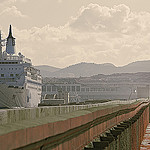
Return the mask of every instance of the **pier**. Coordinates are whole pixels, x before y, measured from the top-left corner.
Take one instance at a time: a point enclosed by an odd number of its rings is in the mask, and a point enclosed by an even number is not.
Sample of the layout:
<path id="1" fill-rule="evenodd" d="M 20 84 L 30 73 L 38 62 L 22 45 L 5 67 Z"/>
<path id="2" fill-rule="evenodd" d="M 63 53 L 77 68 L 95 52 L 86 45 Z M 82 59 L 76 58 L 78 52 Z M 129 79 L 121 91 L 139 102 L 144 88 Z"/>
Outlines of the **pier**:
<path id="1" fill-rule="evenodd" d="M 54 150 L 73 150 L 92 149 L 96 149 L 89 146 L 93 141 L 99 139 L 97 138 L 102 137 L 111 130 L 114 130 L 111 132 L 116 132 L 118 125 L 124 125 L 123 131 L 128 128 L 128 132 L 119 132 L 120 134 L 117 135 L 117 140 L 113 139 L 110 143 L 107 137 L 106 143 L 104 147 L 107 148 L 115 144 L 119 146 L 123 143 L 121 143 L 122 139 L 126 140 L 130 138 L 130 142 L 129 145 L 130 149 L 138 150 L 142 141 L 147 127 L 149 123 L 149 100 L 145 99 L 137 99 L 139 100 L 119 101 L 119 100 L 102 103 L 82 105 L 53 106 L 40 107 L 34 108 L 10 109 L 0 110 L 0 149 L 3 150 L 15 149 L 30 150 L 32 149 L 37 150 L 51 149 Z M 100 139 L 98 144 L 103 143 Z"/>

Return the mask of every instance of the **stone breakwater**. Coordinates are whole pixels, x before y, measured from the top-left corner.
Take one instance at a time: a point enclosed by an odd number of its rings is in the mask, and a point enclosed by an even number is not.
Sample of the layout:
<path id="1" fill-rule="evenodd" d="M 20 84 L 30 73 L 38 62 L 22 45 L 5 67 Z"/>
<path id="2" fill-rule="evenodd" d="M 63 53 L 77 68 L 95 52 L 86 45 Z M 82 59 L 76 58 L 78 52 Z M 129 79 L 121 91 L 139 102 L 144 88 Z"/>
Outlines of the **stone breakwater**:
<path id="1" fill-rule="evenodd" d="M 0 115 L 0 144 L 0 149 L 3 150 L 15 149 L 30 150 L 32 149 L 37 150 L 41 149 L 64 150 L 78 150 L 83 149 L 85 145 L 89 143 L 107 130 L 124 121 L 126 121 L 133 117 L 144 107 L 149 105 L 149 102 L 144 100 L 134 100 L 132 101 L 116 101 L 108 102 L 104 104 L 93 104 L 77 106 L 72 106 L 48 107 L 36 108 L 13 110 L 4 110 L 0 111 L 4 115 Z M 145 126 L 148 119 L 149 121 L 149 109 L 145 109 L 147 110 L 145 116 L 148 117 L 143 119 Z M 132 124 L 136 127 L 135 123 Z M 137 137 L 142 137 L 141 133 L 140 136 Z M 134 133 L 135 128 L 133 128 Z M 139 141 L 134 141 L 135 143 Z M 142 120 L 138 123 L 142 122 Z M 142 125 L 138 127 L 142 127 Z"/>
<path id="2" fill-rule="evenodd" d="M 149 123 L 149 106 L 147 105 L 143 107 L 136 113 L 136 115 L 131 118 L 127 120 L 122 122 L 108 130 L 103 133 L 86 146 L 85 146 L 84 150 L 94 150 L 98 149 L 103 150 L 138 150 L 140 149 L 140 145 L 143 139 L 144 134 L 146 130 L 146 128 Z"/>

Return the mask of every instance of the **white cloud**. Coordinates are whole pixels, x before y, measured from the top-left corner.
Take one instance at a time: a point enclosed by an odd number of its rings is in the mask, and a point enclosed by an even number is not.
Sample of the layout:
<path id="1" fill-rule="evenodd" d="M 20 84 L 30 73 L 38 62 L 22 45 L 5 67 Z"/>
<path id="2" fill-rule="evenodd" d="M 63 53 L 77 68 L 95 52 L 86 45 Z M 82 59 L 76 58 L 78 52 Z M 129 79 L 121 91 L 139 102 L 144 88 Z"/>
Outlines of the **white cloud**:
<path id="1" fill-rule="evenodd" d="M 12 17 L 20 17 L 24 18 L 28 16 L 22 14 L 15 6 L 11 6 L 13 7 L 9 7 L 5 9 L 0 13 L 0 17 L 3 16 L 6 18 L 9 16 Z"/>
<path id="2" fill-rule="evenodd" d="M 5 5 L 9 5 L 13 3 L 20 2 L 27 2 L 29 0 L 1 0 L 1 4 Z"/>
<path id="3" fill-rule="evenodd" d="M 130 8 L 127 6 L 123 4 L 116 6 L 115 6 L 111 8 L 102 6 L 95 4 L 90 4 L 86 7 L 82 7 L 79 12 L 77 16 L 77 17 L 72 18 L 72 19 L 67 25 L 74 29 L 78 31 L 91 32 L 107 32 L 115 34 L 114 33 L 114 32 L 119 33 L 129 34 L 137 32 L 140 33 L 140 32 L 145 33 L 149 30 L 150 26 L 150 13 L 146 12 L 138 12 L 140 13 L 131 12 Z"/>
<path id="4" fill-rule="evenodd" d="M 16 0 L 7 0 L 1 3 L 0 4 L 0 15 L 1 25 L 5 30 L 5 32 L 8 25 L 9 27 L 9 23 L 10 24 L 14 25 L 18 27 L 20 26 L 21 28 L 24 24 L 24 27 L 30 19 L 29 17 L 21 12 L 22 11 L 18 9 L 15 5 Z"/>
<path id="5" fill-rule="evenodd" d="M 6 8 L 12 6 L 10 5 L 14 3 L 18 0 L 1 0 L 0 6 L 0 10 L 2 10 Z"/>
<path id="6" fill-rule="evenodd" d="M 56 0 L 59 2 L 57 3 L 62 3 L 63 0 Z"/>
<path id="7" fill-rule="evenodd" d="M 68 65 L 81 62 L 93 62 L 98 63 L 111 62 L 118 65 L 123 65 L 133 61 L 145 59 L 150 59 L 150 50 L 149 46 L 150 40 L 150 13 L 146 12 L 142 12 L 138 13 L 132 12 L 128 6 L 122 5 L 114 6 L 113 8 L 105 7 L 95 4 L 91 4 L 86 7 L 82 7 L 79 12 L 77 16 L 73 18 L 64 26 L 58 28 L 47 25 L 42 28 L 35 27 L 28 30 L 21 30 L 14 28 L 15 37 L 17 38 L 17 48 L 19 53 L 20 49 L 22 53 L 29 57 L 33 60 L 34 65 L 45 64 L 60 67 L 68 66 Z M 22 14 L 15 12 L 18 9 L 13 8 L 13 12 L 19 16 Z"/>
<path id="8" fill-rule="evenodd" d="M 124 24 L 125 24 L 130 12 L 130 10 L 128 6 L 121 4 L 123 5 L 114 6 L 113 8 L 103 7 L 99 5 L 95 4 L 90 4 L 86 7 L 82 7 L 77 17 L 72 19 L 72 20 L 69 25 L 73 28 L 84 31 L 108 31 L 118 31 L 122 30 L 123 27 L 124 29 Z"/>

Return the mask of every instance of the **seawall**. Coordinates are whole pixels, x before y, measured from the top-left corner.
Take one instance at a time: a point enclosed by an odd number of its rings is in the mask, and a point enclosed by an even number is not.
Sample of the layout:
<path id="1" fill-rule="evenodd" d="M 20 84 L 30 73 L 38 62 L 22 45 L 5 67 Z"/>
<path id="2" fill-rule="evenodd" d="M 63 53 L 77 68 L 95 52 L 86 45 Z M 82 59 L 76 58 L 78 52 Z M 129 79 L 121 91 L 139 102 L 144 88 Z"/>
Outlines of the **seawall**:
<path id="1" fill-rule="evenodd" d="M 0 150 L 11 149 L 44 149 L 67 150 L 81 149 L 91 141 L 104 132 L 114 126 L 121 122 L 129 119 L 136 115 L 144 106 L 148 106 L 150 102 L 143 100 L 135 100 L 131 101 L 116 101 L 99 104 L 82 105 L 53 107 L 45 107 L 24 109 L 4 110 L 0 111 L 0 144 Z"/>

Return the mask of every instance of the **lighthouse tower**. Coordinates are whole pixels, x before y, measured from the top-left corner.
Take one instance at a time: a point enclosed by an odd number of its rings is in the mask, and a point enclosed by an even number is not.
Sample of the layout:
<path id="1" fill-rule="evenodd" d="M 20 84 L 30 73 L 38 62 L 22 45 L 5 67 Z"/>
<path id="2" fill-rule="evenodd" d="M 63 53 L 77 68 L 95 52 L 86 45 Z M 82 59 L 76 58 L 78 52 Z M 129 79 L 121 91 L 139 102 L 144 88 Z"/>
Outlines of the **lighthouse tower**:
<path id="1" fill-rule="evenodd" d="M 12 35 L 12 29 L 10 24 L 9 33 L 9 34 L 7 38 L 6 47 L 6 51 L 7 53 L 12 55 L 15 54 L 15 39 Z"/>

